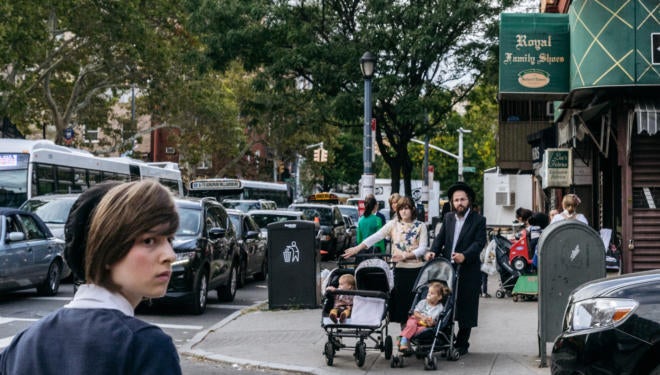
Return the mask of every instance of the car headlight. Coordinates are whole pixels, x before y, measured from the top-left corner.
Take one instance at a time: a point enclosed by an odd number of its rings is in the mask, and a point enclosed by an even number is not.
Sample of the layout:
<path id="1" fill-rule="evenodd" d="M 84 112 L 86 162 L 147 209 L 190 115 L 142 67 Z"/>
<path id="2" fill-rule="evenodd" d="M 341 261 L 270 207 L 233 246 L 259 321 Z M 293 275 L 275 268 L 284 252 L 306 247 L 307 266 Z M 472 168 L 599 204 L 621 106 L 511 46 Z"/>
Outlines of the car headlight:
<path id="1" fill-rule="evenodd" d="M 568 315 L 568 332 L 574 332 L 588 330 L 599 330 L 608 329 L 621 324 L 629 317 L 639 304 L 637 301 L 629 299 L 600 298 L 590 299 L 574 303 L 571 308 Z"/>
<path id="2" fill-rule="evenodd" d="M 195 252 L 194 251 L 191 251 L 187 252 L 180 252 L 176 253 L 176 258 L 172 265 L 174 266 L 187 264 L 195 256 Z"/>

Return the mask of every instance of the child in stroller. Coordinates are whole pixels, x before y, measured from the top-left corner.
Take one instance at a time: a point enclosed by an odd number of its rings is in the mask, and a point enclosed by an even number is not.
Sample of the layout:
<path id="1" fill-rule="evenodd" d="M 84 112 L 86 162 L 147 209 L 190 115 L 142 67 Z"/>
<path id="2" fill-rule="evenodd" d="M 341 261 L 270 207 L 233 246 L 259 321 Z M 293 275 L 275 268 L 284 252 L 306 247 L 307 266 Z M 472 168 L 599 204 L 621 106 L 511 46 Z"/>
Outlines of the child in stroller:
<path id="1" fill-rule="evenodd" d="M 437 354 L 445 355 L 448 360 L 456 360 L 460 358 L 460 354 L 454 346 L 454 331 L 455 297 L 458 290 L 457 271 L 455 271 L 452 264 L 446 259 L 438 257 L 424 265 L 420 271 L 414 285 L 414 298 L 410 313 L 414 316 L 414 309 L 420 301 L 426 298 L 431 285 L 440 284 L 446 286 L 441 294 L 445 293 L 441 308 L 434 325 L 427 327 L 416 327 L 416 322 L 413 328 L 415 332 L 404 347 L 404 337 L 408 336 L 405 328 L 402 332 L 402 336 L 398 355 L 392 355 L 391 367 L 404 367 L 404 358 L 414 355 L 418 358 L 424 358 L 424 365 L 426 370 L 435 370 L 437 366 Z"/>
<path id="2" fill-rule="evenodd" d="M 353 295 L 337 294 L 334 299 L 334 306 L 329 313 L 329 318 L 336 324 L 338 320 L 342 323 L 344 323 L 346 319 L 350 317 L 352 305 L 353 305 Z M 338 280 L 338 287 L 328 286 L 326 290 L 331 292 L 338 290 L 342 291 L 355 289 L 355 277 L 351 274 L 347 273 L 340 276 Z"/>
<path id="3" fill-rule="evenodd" d="M 438 318 L 443 309 L 442 301 L 450 292 L 448 286 L 443 281 L 432 281 L 428 286 L 426 298 L 419 301 L 415 307 L 413 312 L 408 319 L 405 327 L 401 333 L 401 337 L 399 345 L 399 350 L 404 351 L 408 349 L 408 341 L 414 336 L 420 333 L 429 327 L 433 327 L 437 324 Z"/>
<path id="4" fill-rule="evenodd" d="M 392 354 L 393 346 L 393 339 L 388 333 L 389 320 L 387 315 L 389 298 L 394 284 L 392 271 L 389 264 L 385 260 L 377 258 L 372 258 L 360 262 L 355 270 L 348 268 L 336 268 L 324 279 L 323 287 L 326 291 L 322 319 L 322 327 L 326 332 L 328 338 L 323 351 L 328 366 L 332 366 L 336 351 L 346 348 L 354 349 L 353 357 L 359 367 L 363 366 L 366 358 L 366 349 L 372 349 L 384 352 L 385 358 L 389 360 Z M 349 296 L 353 298 L 353 303 L 350 314 L 343 320 L 333 321 L 331 313 L 335 305 L 335 300 L 340 296 Z M 339 280 L 346 275 L 354 275 L 356 289 L 350 290 L 339 288 Z M 369 341 L 373 342 L 373 346 L 366 346 Z M 342 341 L 345 337 L 350 340 Z"/>

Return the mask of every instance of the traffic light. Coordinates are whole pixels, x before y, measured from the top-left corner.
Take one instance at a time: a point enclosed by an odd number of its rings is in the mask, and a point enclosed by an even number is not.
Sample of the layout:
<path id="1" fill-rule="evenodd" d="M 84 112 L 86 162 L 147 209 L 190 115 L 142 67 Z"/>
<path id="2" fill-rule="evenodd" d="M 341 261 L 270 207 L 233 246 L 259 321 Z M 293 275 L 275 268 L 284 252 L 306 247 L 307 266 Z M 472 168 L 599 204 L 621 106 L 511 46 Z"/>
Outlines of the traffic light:
<path id="1" fill-rule="evenodd" d="M 327 159 L 328 153 L 326 149 L 321 149 L 320 161 L 323 162 L 327 162 Z"/>
<path id="2" fill-rule="evenodd" d="M 321 161 L 321 149 L 314 149 L 314 161 L 319 162 Z"/>

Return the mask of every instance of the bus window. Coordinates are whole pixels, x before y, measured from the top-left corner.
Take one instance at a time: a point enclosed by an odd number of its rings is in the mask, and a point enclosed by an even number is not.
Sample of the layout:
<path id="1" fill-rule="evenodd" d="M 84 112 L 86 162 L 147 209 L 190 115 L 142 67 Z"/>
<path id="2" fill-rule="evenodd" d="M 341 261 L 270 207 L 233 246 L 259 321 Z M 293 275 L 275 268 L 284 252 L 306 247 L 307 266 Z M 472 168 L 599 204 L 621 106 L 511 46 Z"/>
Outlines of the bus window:
<path id="1" fill-rule="evenodd" d="M 36 178 L 35 178 L 37 189 L 37 195 L 49 194 L 55 192 L 55 184 L 54 169 L 52 165 L 37 163 L 39 164 L 35 164 L 35 168 Z"/>

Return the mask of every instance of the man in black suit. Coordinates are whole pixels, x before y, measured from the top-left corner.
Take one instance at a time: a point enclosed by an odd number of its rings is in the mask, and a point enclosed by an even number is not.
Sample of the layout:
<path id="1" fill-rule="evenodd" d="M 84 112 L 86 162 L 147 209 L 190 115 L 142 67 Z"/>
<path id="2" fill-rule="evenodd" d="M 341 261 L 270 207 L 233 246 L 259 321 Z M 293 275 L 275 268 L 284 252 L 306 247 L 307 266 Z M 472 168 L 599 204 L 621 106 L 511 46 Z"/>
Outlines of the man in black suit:
<path id="1" fill-rule="evenodd" d="M 456 347 L 461 355 L 467 354 L 468 350 L 471 328 L 477 326 L 480 288 L 481 284 L 480 259 L 480 254 L 487 242 L 485 218 L 471 208 L 475 200 L 475 194 L 472 188 L 462 182 L 457 182 L 448 189 L 448 195 L 452 208 L 452 212 L 445 215 L 442 226 L 431 247 L 431 252 L 426 255 L 428 261 L 438 255 L 450 260 L 458 270 L 458 292 L 456 296 L 456 318 L 459 328 L 456 338 Z"/>

